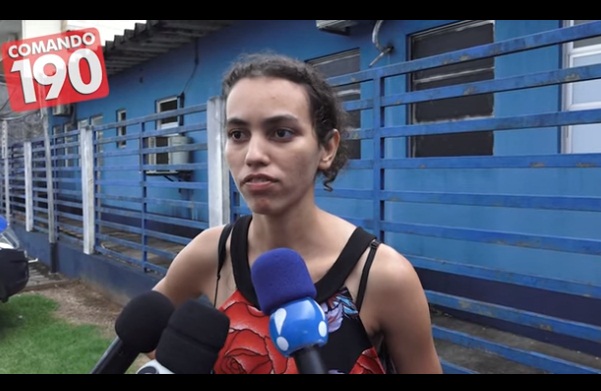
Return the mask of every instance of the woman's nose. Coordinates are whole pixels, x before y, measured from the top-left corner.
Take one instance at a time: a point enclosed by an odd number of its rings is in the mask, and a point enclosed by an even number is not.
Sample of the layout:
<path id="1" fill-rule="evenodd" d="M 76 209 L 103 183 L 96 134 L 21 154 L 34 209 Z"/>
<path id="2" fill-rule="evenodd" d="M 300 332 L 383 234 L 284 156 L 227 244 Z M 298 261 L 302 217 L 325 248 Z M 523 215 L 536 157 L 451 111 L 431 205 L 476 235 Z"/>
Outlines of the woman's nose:
<path id="1" fill-rule="evenodd" d="M 246 155 L 245 162 L 248 165 L 265 164 L 269 162 L 268 153 L 268 143 L 262 138 L 258 136 L 252 136 L 247 145 Z"/>

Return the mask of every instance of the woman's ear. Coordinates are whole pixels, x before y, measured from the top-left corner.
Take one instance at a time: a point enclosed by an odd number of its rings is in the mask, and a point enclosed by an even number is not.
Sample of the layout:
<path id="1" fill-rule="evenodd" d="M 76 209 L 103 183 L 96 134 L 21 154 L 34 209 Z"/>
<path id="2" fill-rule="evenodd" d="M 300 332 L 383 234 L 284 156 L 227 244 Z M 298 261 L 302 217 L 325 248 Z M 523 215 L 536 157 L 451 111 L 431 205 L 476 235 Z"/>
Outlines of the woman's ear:
<path id="1" fill-rule="evenodd" d="M 340 132 L 336 129 L 332 129 L 328 135 L 328 137 L 325 143 L 322 148 L 322 155 L 319 166 L 320 170 L 327 170 L 332 163 L 336 155 L 339 146 L 341 135 L 340 137 Z"/>

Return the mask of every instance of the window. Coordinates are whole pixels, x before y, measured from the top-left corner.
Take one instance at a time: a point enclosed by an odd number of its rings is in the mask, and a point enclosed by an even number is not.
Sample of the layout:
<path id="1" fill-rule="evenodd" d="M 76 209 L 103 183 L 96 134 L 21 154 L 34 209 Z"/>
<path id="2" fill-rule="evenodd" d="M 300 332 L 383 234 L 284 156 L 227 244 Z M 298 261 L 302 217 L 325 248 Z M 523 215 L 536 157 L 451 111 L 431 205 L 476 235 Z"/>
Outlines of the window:
<path id="1" fill-rule="evenodd" d="M 564 153 L 592 153 L 601 152 L 601 124 L 583 124 L 567 126 L 563 132 L 563 144 L 562 148 Z M 580 110 L 601 108 L 601 80 L 588 80 L 566 85 L 564 96 L 564 105 L 566 110 Z M 601 37 L 594 37 L 566 44 L 566 67 L 576 67 L 601 63 Z M 566 24 L 570 26 L 591 22 L 593 20 L 570 20 Z"/>
<path id="2" fill-rule="evenodd" d="M 103 117 L 102 115 L 98 115 L 98 116 L 91 117 L 90 122 L 92 126 L 94 126 L 101 125 L 103 121 Z"/>
<path id="3" fill-rule="evenodd" d="M 116 115 L 116 121 L 118 122 L 125 121 L 126 119 L 126 110 L 122 109 L 121 110 L 117 110 Z M 127 131 L 126 126 L 117 126 L 116 131 L 116 136 L 119 137 L 126 136 Z M 117 148 L 125 148 L 126 146 L 126 140 L 118 140 L 116 143 Z"/>
<path id="4" fill-rule="evenodd" d="M 308 61 L 311 64 L 327 77 L 332 77 L 360 71 L 360 59 L 358 50 L 353 50 Z M 335 88 L 339 97 L 343 102 L 356 100 L 360 99 L 360 84 L 356 83 Z M 354 140 L 347 140 L 348 151 L 350 159 L 361 159 L 361 140 Z M 361 126 L 361 115 L 360 111 L 349 111 L 349 118 L 351 129 L 359 129 Z"/>
<path id="5" fill-rule="evenodd" d="M 439 54 L 494 42 L 494 21 L 470 21 L 410 36 L 410 59 L 414 60 Z M 493 131 L 414 136 L 409 138 L 411 157 L 489 155 L 493 154 Z M 417 103 L 410 106 L 410 123 L 427 123 L 481 117 L 489 117 L 493 115 L 494 95 L 490 93 L 481 95 L 465 96 Z M 485 80 L 494 79 L 494 58 L 486 58 L 455 64 L 447 65 L 415 72 L 411 74 L 411 90 L 416 91 Z"/>
<path id="6" fill-rule="evenodd" d="M 168 98 L 157 102 L 156 112 L 159 113 L 178 109 L 179 104 L 179 100 L 176 96 L 172 98 Z M 157 121 L 157 129 L 164 129 L 179 126 L 182 120 L 180 117 L 182 116 L 173 116 L 171 117 L 163 118 Z"/>
<path id="7" fill-rule="evenodd" d="M 159 148 L 173 146 L 176 134 L 170 134 L 168 135 L 158 136 L 145 138 L 145 148 Z M 145 164 L 152 165 L 165 165 L 170 164 L 173 159 L 174 154 L 171 152 L 161 152 L 157 153 L 149 153 L 145 155 Z M 164 99 L 157 101 L 156 109 L 158 114 L 159 113 L 170 111 L 178 109 L 182 103 L 181 96 Z M 157 129 L 167 129 L 176 127 L 183 124 L 182 116 L 171 116 L 157 120 Z M 171 171 L 165 170 L 159 170 L 153 169 L 146 172 L 150 174 L 166 173 Z"/>

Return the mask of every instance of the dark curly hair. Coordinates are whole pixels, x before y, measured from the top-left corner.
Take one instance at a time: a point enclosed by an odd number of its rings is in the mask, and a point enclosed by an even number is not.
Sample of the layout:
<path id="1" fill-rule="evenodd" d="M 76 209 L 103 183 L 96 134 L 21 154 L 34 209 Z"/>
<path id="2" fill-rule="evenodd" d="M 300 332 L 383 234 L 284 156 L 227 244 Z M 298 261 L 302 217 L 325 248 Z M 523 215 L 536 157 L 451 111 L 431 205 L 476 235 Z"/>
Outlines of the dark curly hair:
<path id="1" fill-rule="evenodd" d="M 348 134 L 347 122 L 348 116 L 331 85 L 327 83 L 326 78 L 310 64 L 284 55 L 272 53 L 243 54 L 229 69 L 224 76 L 222 84 L 222 95 L 226 100 L 235 84 L 242 79 L 257 77 L 271 77 L 284 79 L 303 86 L 307 92 L 309 99 L 309 110 L 319 143 L 324 146 L 330 139 L 332 129 L 336 129 L 340 132 L 341 140 L 337 153 L 330 167 L 326 170 L 320 170 L 316 173 L 324 176 L 323 185 L 328 192 L 332 190 L 331 184 L 348 161 L 348 153 L 345 140 Z"/>

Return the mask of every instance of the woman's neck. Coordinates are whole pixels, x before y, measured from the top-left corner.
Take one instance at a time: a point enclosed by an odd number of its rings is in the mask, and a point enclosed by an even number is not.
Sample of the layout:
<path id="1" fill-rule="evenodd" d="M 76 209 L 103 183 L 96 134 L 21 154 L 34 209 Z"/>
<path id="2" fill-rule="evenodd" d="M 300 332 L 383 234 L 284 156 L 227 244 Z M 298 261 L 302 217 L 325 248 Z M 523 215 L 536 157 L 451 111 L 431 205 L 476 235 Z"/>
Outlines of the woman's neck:
<path id="1" fill-rule="evenodd" d="M 253 214 L 253 218 L 249 230 L 249 242 L 252 243 L 256 250 L 260 252 L 279 247 L 287 247 L 300 251 L 304 246 L 311 245 L 321 234 L 322 225 L 323 220 L 319 216 L 326 213 L 315 206 L 310 209 L 301 211 L 297 210 L 291 212 L 283 215 L 273 216 Z"/>

